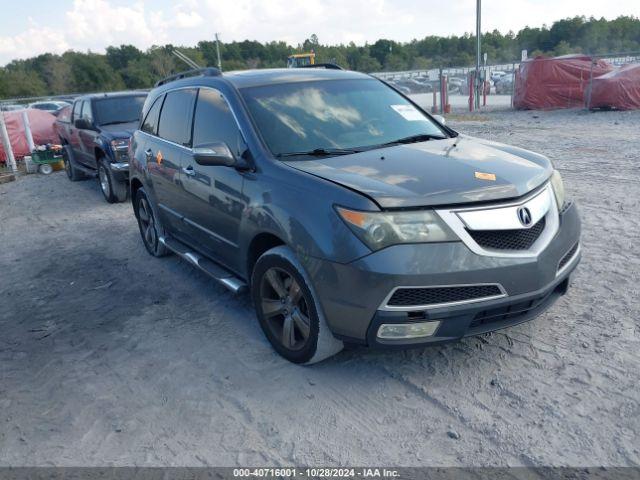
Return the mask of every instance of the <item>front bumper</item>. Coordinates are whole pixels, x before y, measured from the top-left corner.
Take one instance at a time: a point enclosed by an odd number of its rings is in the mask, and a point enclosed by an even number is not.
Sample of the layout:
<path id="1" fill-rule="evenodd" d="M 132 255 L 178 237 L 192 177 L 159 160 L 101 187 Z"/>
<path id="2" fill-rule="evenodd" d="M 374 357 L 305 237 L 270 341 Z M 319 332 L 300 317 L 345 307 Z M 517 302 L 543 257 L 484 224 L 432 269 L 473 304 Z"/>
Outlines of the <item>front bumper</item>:
<path id="1" fill-rule="evenodd" d="M 110 167 L 112 171 L 117 172 L 124 172 L 124 171 L 128 172 L 129 170 L 129 162 L 115 162 L 110 164 Z"/>
<path id="2" fill-rule="evenodd" d="M 110 168 L 113 173 L 115 178 L 120 181 L 128 181 L 129 175 L 129 162 L 128 161 L 124 162 L 114 162 L 109 164 Z"/>
<path id="3" fill-rule="evenodd" d="M 425 311 L 418 315 L 414 313 L 378 311 L 371 322 L 366 338 L 367 344 L 372 347 L 383 348 L 389 348 L 448 342 L 469 336 L 482 334 L 522 323 L 537 317 L 553 305 L 558 298 L 567 292 L 569 285 L 569 271 L 548 287 L 538 291 L 494 301 L 479 302 L 458 308 Z M 388 340 L 378 338 L 377 334 L 379 327 L 383 324 L 406 323 L 412 321 L 416 322 L 433 321 L 440 321 L 439 326 L 432 336 L 405 340 Z M 577 258 L 572 267 L 577 266 Z"/>
<path id="4" fill-rule="evenodd" d="M 498 329 L 532 319 L 551 306 L 568 288 L 570 275 L 580 260 L 579 250 L 559 269 L 560 262 L 579 242 L 581 226 L 576 206 L 572 204 L 561 213 L 557 232 L 545 249 L 533 257 L 499 257 L 479 255 L 473 252 L 462 242 L 430 244 L 397 245 L 380 250 L 348 264 L 341 264 L 308 257 L 305 262 L 329 325 L 335 336 L 348 342 L 387 347 L 428 344 L 453 340 Z M 395 287 L 418 287 L 488 283 L 501 285 L 506 295 L 501 298 L 438 308 L 413 309 L 409 311 L 391 311 L 384 309 L 384 300 Z M 380 340 L 377 336 L 378 327 L 384 323 L 405 323 L 440 319 L 440 325 L 433 336 L 407 340 Z"/>

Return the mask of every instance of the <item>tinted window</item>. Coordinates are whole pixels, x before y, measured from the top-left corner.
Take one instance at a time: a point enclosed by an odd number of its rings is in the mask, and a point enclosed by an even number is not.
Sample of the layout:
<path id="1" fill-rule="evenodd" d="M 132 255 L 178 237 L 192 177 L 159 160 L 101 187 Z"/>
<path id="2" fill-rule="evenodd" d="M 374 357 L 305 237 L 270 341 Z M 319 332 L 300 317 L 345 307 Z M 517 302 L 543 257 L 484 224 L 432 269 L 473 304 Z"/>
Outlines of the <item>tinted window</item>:
<path id="1" fill-rule="evenodd" d="M 89 122 L 90 124 L 93 123 L 93 116 L 91 106 L 91 102 L 89 101 L 84 101 L 83 103 L 81 117 Z"/>
<path id="2" fill-rule="evenodd" d="M 73 119 L 74 121 L 79 118 L 80 118 L 80 111 L 82 102 L 80 101 L 76 101 L 73 106 Z"/>
<path id="3" fill-rule="evenodd" d="M 136 96 L 121 96 L 104 98 L 94 101 L 94 111 L 97 125 L 113 125 L 117 124 L 139 122 L 143 105 L 147 95 L 138 95 Z"/>
<path id="4" fill-rule="evenodd" d="M 141 127 L 141 130 L 152 135 L 156 135 L 157 131 L 160 110 L 162 106 L 162 102 L 164 98 L 164 95 L 160 95 L 155 101 L 149 110 L 147 115 Z"/>
<path id="5" fill-rule="evenodd" d="M 50 103 L 38 103 L 40 104 L 35 104 L 31 107 L 33 108 L 48 111 L 53 111 L 58 110 L 58 106 L 54 104 Z"/>
<path id="6" fill-rule="evenodd" d="M 225 142 L 233 152 L 237 149 L 239 131 L 235 120 L 225 99 L 219 91 L 210 89 L 200 89 L 197 100 L 194 119 L 193 138 L 193 146 L 199 146 L 216 142 Z"/>
<path id="7" fill-rule="evenodd" d="M 415 135 L 425 134 L 444 137 L 448 136 L 438 126 L 397 92 L 376 80 L 371 79 L 350 79 L 277 84 L 241 89 L 242 94 L 254 120 L 269 148 L 274 154 L 305 151 L 317 149 L 371 147 Z"/>
<path id="8" fill-rule="evenodd" d="M 158 135 L 165 139 L 183 146 L 190 146 L 191 142 L 191 124 L 194 100 L 196 95 L 196 89 L 186 89 L 182 90 L 178 90 L 167 93 L 161 112 L 158 130 Z"/>

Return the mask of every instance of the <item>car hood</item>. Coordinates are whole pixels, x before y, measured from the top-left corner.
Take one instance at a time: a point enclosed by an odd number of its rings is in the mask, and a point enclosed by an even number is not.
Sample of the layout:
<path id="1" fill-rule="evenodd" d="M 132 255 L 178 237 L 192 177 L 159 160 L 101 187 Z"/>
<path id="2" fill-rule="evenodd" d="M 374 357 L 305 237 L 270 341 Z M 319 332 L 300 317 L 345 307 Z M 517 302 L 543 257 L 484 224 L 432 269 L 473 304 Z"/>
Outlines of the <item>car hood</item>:
<path id="1" fill-rule="evenodd" d="M 131 137 L 137 128 L 139 122 L 135 121 L 137 122 L 133 122 L 118 124 L 100 126 L 101 131 L 105 134 L 111 136 L 113 139 L 118 138 L 126 138 Z"/>
<path id="2" fill-rule="evenodd" d="M 546 157 L 523 149 L 462 135 L 458 137 L 390 147 L 334 157 L 309 160 L 287 160 L 287 165 L 344 186 L 370 197 L 382 208 L 393 208 L 446 205 L 514 198 L 523 195 L 541 185 L 551 176 L 553 166 Z"/>

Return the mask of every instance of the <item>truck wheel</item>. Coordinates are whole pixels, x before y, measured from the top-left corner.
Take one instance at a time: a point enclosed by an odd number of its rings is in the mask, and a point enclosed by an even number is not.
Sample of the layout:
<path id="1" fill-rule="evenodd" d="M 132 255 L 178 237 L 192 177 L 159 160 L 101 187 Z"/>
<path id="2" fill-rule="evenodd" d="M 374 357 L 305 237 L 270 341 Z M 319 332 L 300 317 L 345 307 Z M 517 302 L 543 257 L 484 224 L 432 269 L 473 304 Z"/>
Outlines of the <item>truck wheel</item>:
<path id="1" fill-rule="evenodd" d="M 166 233 L 143 187 L 139 188 L 135 194 L 134 203 L 134 210 L 138 223 L 143 242 L 148 252 L 155 257 L 161 257 L 167 255 L 169 251 L 159 240 L 160 236 L 165 237 Z"/>
<path id="2" fill-rule="evenodd" d="M 252 296 L 259 322 L 267 338 L 275 350 L 284 358 L 294 363 L 305 364 L 312 364 L 328 358 L 343 349 L 343 343 L 334 337 L 327 324 L 311 283 L 305 271 L 291 250 L 284 246 L 278 246 L 264 253 L 257 261 L 253 270 L 251 282 L 252 288 Z"/>
<path id="3" fill-rule="evenodd" d="M 64 145 L 62 153 L 65 171 L 69 179 L 74 182 L 86 178 L 84 174 L 78 169 L 77 169 L 73 163 L 73 158 L 72 154 L 68 145 Z"/>
<path id="4" fill-rule="evenodd" d="M 127 196 L 127 186 L 126 184 L 115 179 L 106 159 L 100 158 L 98 161 L 98 183 L 103 194 L 108 203 L 117 203 L 125 201 Z"/>

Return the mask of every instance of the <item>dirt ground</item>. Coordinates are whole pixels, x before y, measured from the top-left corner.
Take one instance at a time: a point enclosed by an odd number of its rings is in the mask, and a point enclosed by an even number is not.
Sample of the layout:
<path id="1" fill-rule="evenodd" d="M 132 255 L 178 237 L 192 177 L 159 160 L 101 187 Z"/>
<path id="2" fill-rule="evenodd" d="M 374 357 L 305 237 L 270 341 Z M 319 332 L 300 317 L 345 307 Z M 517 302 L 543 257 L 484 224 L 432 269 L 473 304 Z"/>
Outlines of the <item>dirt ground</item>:
<path id="1" fill-rule="evenodd" d="M 298 465 L 498 465 L 628 466 L 640 464 L 640 231 L 638 216 L 640 209 L 640 113 L 592 113 L 576 112 L 499 112 L 450 118 L 450 125 L 463 132 L 536 150 L 553 158 L 564 177 L 568 194 L 579 203 L 583 220 L 583 261 L 574 276 L 571 290 L 548 313 L 531 322 L 496 333 L 443 346 L 400 352 L 377 352 L 353 348 L 311 368 L 289 364 L 274 353 L 260 331 L 247 295 L 236 297 L 176 257 L 152 259 L 143 248 L 130 204 L 106 205 L 94 181 L 70 183 L 62 171 L 48 177 L 33 175 L 0 187 L 0 465 L 104 466 L 108 465 L 173 466 Z"/>

